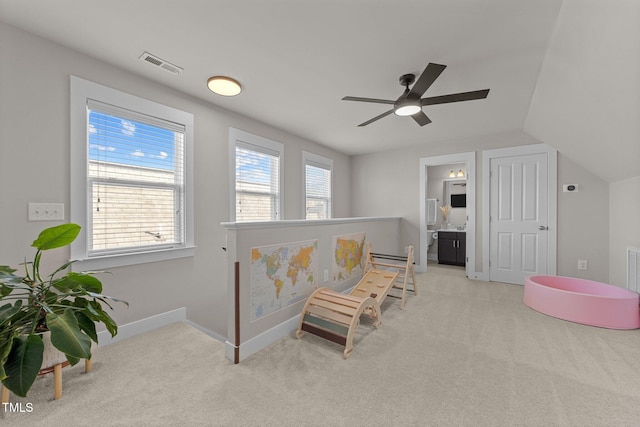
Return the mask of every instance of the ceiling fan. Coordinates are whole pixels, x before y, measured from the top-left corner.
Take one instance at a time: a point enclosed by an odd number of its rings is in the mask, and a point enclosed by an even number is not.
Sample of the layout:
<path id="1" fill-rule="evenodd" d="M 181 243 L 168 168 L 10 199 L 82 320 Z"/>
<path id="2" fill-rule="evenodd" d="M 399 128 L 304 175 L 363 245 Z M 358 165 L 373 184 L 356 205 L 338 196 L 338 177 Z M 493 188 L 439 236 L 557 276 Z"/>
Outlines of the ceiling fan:
<path id="1" fill-rule="evenodd" d="M 447 66 L 433 63 L 429 63 L 423 72 L 416 81 L 414 74 L 405 74 L 401 76 L 399 80 L 401 85 L 405 87 L 403 94 L 396 100 L 391 100 L 345 96 L 341 100 L 386 104 L 393 105 L 393 108 L 369 120 L 358 125 L 360 127 L 365 126 L 382 118 L 394 112 L 397 116 L 410 116 L 421 126 L 431 123 L 431 119 L 421 110 L 423 106 L 456 102 L 487 98 L 490 89 L 488 89 L 445 95 L 421 98 L 426 91 L 446 68 Z M 415 82 L 411 89 L 408 87 Z"/>

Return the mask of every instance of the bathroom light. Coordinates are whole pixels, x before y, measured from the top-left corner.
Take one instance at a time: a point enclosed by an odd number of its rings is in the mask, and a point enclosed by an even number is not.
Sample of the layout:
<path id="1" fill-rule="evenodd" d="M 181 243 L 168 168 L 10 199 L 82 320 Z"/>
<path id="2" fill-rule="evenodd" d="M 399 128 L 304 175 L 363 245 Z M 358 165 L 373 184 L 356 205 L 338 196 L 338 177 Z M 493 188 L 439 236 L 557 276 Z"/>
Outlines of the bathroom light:
<path id="1" fill-rule="evenodd" d="M 208 79 L 207 85 L 210 90 L 215 93 L 224 96 L 233 96 L 237 95 L 241 92 L 242 88 L 239 82 L 229 77 L 223 76 L 214 76 Z"/>
<path id="2" fill-rule="evenodd" d="M 460 169 L 457 174 L 457 177 L 463 177 L 465 176 L 464 172 Z"/>
<path id="3" fill-rule="evenodd" d="M 454 170 L 451 170 L 449 174 L 449 178 L 455 178 L 456 176 L 456 172 L 455 174 Z"/>

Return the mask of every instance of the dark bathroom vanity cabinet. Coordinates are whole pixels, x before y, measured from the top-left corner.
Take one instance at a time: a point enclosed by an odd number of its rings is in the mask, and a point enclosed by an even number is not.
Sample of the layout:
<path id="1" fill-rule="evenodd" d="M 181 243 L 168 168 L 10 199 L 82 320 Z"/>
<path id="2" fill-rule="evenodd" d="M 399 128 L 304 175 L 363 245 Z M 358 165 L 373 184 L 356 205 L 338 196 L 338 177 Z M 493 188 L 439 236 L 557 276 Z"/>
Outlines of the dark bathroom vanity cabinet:
<path id="1" fill-rule="evenodd" d="M 466 233 L 458 231 L 438 231 L 438 263 L 443 264 L 465 266 L 466 254 Z"/>

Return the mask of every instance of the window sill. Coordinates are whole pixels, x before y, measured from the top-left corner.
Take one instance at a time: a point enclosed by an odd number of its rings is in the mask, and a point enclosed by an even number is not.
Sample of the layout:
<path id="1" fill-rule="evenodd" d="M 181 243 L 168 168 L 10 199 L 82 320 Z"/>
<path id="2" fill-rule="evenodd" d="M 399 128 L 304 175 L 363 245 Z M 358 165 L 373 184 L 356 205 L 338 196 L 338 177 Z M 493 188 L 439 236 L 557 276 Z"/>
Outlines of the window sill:
<path id="1" fill-rule="evenodd" d="M 164 249 L 160 250 L 135 253 L 99 256 L 77 260 L 73 265 L 73 269 L 77 271 L 90 271 L 103 270 L 109 268 L 117 267 L 169 260 L 195 256 L 195 246 L 188 246 L 190 247 Z"/>

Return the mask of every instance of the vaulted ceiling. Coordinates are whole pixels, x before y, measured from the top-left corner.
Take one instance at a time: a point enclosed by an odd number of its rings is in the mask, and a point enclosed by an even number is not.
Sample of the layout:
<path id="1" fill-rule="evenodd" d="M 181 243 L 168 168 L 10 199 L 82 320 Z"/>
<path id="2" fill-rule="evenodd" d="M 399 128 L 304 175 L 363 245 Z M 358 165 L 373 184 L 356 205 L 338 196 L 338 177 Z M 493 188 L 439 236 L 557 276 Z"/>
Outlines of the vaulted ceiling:
<path id="1" fill-rule="evenodd" d="M 180 0 L 113 0 L 102 2 L 82 0 L 0 0 L 0 20 L 209 102 L 351 155 L 418 145 L 434 145 L 453 139 L 521 130 L 565 152 L 608 182 L 640 175 L 638 78 L 639 2 L 627 1 L 605 2 L 593 0 L 271 0 Z M 397 79 L 405 73 L 420 74 L 430 61 L 448 66 L 427 92 L 428 96 L 490 88 L 488 99 L 423 107 L 433 122 L 421 128 L 410 118 L 391 115 L 362 128 L 357 125 L 389 109 L 387 105 L 341 101 L 344 95 L 395 100 L 403 91 Z M 212 75 L 229 75 L 239 80 L 245 89 L 239 96 L 228 98 L 210 93 L 205 84 Z M 176 76 L 138 59 L 145 50 L 184 69 Z M 601 152 L 609 153 L 603 166 Z"/>

